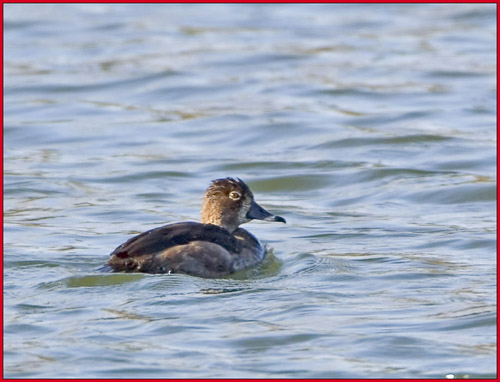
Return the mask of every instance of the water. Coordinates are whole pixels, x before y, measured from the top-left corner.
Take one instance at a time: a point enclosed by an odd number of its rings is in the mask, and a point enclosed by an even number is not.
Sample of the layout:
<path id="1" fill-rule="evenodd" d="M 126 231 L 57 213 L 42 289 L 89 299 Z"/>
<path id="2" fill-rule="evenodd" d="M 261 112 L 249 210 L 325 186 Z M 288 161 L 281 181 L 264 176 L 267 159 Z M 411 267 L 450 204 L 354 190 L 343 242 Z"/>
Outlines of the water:
<path id="1" fill-rule="evenodd" d="M 217 377 L 352 378 L 496 378 L 496 6 L 492 4 L 316 4 L 266 5 L 86 4 L 4 4 L 4 377 L 9 378 L 213 378 Z M 288 225 L 254 222 L 245 226 L 269 246 L 269 258 L 260 267 L 222 279 L 203 279 L 182 275 L 107 274 L 97 271 L 114 248 L 134 234 L 169 222 L 198 219 L 202 194 L 211 179 L 236 175 L 249 183 L 260 205 L 286 218 Z"/>

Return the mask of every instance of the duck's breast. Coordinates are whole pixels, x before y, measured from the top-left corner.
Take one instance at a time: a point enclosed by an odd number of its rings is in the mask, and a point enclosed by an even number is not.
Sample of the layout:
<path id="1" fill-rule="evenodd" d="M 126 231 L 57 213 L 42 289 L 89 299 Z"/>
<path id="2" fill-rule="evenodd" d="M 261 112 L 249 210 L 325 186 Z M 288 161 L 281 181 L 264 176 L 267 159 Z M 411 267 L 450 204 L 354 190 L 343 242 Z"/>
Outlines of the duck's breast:
<path id="1" fill-rule="evenodd" d="M 253 266 L 263 261 L 265 257 L 266 253 L 264 246 L 260 242 L 255 236 L 243 228 L 239 228 L 233 232 L 233 236 L 237 239 L 241 246 L 241 250 L 237 256 L 235 256 L 233 266 L 236 271 L 241 270 L 245 268 Z"/>

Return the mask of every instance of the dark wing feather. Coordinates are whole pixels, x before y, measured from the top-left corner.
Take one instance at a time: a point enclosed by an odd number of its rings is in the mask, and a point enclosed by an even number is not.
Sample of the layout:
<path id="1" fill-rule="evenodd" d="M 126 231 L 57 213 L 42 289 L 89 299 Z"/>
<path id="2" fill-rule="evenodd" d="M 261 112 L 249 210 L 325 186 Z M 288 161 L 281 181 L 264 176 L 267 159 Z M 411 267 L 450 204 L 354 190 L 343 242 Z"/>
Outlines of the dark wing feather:
<path id="1" fill-rule="evenodd" d="M 110 255 L 111 257 L 115 256 L 122 259 L 147 255 L 152 255 L 178 245 L 188 244 L 193 241 L 207 241 L 217 244 L 221 246 L 231 253 L 239 253 L 241 249 L 241 244 L 225 229 L 221 227 L 213 225 L 209 225 L 193 222 L 184 222 L 178 223 L 170 224 L 144 232 L 130 239 L 115 249 Z"/>

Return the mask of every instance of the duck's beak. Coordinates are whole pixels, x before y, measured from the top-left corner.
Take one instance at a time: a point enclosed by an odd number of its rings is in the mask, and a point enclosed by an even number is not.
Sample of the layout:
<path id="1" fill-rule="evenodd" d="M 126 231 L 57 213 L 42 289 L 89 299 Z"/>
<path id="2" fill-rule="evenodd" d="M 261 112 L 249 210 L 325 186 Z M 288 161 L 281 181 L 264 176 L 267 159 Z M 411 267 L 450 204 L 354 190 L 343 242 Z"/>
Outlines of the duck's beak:
<path id="1" fill-rule="evenodd" d="M 273 221 L 286 223 L 286 221 L 283 217 L 271 214 L 262 207 L 252 200 L 250 208 L 247 214 L 247 218 L 251 219 L 255 219 L 269 221 Z"/>

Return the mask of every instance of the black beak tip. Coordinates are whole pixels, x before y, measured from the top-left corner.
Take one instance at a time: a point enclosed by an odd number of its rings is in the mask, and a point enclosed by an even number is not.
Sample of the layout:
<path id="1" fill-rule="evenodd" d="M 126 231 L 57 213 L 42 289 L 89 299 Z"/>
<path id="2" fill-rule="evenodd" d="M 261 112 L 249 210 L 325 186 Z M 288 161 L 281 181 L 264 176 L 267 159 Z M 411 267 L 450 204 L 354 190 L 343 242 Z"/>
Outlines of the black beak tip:
<path id="1" fill-rule="evenodd" d="M 279 222 L 285 223 L 286 225 L 286 221 L 283 217 L 279 216 L 274 216 L 274 221 Z"/>

